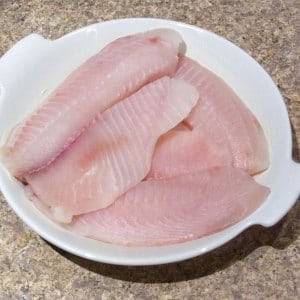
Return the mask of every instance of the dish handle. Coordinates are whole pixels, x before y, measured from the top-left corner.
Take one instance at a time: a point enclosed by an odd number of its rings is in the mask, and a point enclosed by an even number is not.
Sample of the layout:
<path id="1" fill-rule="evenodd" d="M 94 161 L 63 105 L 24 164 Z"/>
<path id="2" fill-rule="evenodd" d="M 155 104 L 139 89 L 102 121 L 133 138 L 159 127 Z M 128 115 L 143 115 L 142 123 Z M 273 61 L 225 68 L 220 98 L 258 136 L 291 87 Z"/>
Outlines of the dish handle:
<path id="1" fill-rule="evenodd" d="M 296 184 L 298 187 L 299 192 L 298 193 L 298 197 L 300 193 L 300 163 L 293 161 L 292 160 L 291 168 L 291 172 L 294 178 L 295 178 Z"/>
<path id="2" fill-rule="evenodd" d="M 34 50 L 39 49 L 47 44 L 49 41 L 39 34 L 33 33 L 23 38 L 19 41 L 3 55 L 0 59 L 0 85 L 4 82 L 6 77 L 11 73 L 12 66 L 16 66 L 16 68 L 21 68 L 24 64 L 24 58 L 32 56 L 34 52 Z"/>
<path id="3" fill-rule="evenodd" d="M 300 195 L 300 163 L 296 162 L 293 159 L 290 164 L 289 171 L 289 176 L 291 185 L 292 185 L 295 187 L 296 191 L 296 197 L 299 197 Z"/>
<path id="4" fill-rule="evenodd" d="M 300 181 L 300 163 L 292 161 L 292 167 L 294 170 L 295 174 L 299 179 Z"/>
<path id="5" fill-rule="evenodd" d="M 281 203 L 280 207 L 268 206 L 264 209 L 258 214 L 255 224 L 261 225 L 265 227 L 270 227 L 274 225 L 285 216 L 288 212 L 293 206 L 299 198 L 300 194 L 300 163 L 291 160 L 285 174 L 286 174 L 286 181 L 284 184 L 285 188 L 283 194 L 278 197 Z"/>

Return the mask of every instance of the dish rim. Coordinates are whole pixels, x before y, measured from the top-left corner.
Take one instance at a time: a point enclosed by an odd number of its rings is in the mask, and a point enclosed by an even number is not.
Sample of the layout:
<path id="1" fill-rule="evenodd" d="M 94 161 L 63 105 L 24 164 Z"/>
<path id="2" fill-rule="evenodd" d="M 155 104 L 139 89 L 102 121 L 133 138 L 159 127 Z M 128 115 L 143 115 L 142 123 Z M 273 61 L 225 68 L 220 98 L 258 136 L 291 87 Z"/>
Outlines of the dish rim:
<path id="1" fill-rule="evenodd" d="M 217 239 L 213 246 L 206 249 L 200 249 L 196 247 L 179 255 L 174 255 L 168 258 L 164 257 L 157 257 L 156 260 L 149 261 L 144 257 L 140 257 L 133 260 L 124 258 L 120 261 L 120 257 L 113 259 L 108 256 L 101 256 L 101 258 L 90 253 L 82 253 L 82 251 L 76 248 L 74 249 L 70 243 L 65 244 L 63 241 L 50 234 L 48 230 L 44 230 L 31 220 L 29 215 L 24 215 L 21 211 L 16 201 L 11 200 L 10 193 L 9 191 L 3 182 L 2 177 L 0 177 L 0 188 L 5 198 L 8 203 L 16 213 L 25 223 L 42 237 L 51 243 L 64 250 L 73 254 L 95 261 L 113 264 L 124 265 L 151 265 L 167 263 L 179 261 L 194 257 L 203 254 L 216 248 L 224 244 L 234 238 L 249 227 L 259 223 L 265 227 L 272 226 L 275 222 L 265 222 L 264 224 L 249 220 L 244 226 L 240 226 L 228 239 L 226 234 L 223 239 L 221 238 Z M 113 23 L 132 22 L 159 22 L 176 29 L 177 26 L 185 27 L 193 30 L 205 32 L 209 34 L 238 49 L 248 56 L 264 74 L 266 76 L 272 81 L 280 99 L 282 121 L 286 122 L 287 130 L 288 130 L 285 142 L 290 152 L 290 159 L 287 163 L 287 169 L 291 168 L 300 174 L 300 165 L 292 160 L 291 156 L 292 150 L 292 132 L 289 120 L 287 108 L 281 95 L 278 89 L 267 72 L 248 54 L 242 49 L 233 43 L 221 36 L 202 28 L 192 25 L 170 20 L 151 18 L 125 18 L 96 23 L 80 28 L 61 37 L 55 40 L 60 40 L 86 30 L 89 30 L 95 27 L 108 26 Z M 1 61 L 8 59 L 11 52 L 29 37 L 34 35 L 44 39 L 41 35 L 35 34 L 31 34 L 21 40 L 0 58 L 0 69 L 1 67 Z M 287 211 L 283 211 L 281 217 L 276 222 L 280 220 L 287 212 L 291 207 L 293 203 Z M 163 246 L 168 248 L 170 246 Z M 295 204 L 297 197 L 294 202 Z"/>

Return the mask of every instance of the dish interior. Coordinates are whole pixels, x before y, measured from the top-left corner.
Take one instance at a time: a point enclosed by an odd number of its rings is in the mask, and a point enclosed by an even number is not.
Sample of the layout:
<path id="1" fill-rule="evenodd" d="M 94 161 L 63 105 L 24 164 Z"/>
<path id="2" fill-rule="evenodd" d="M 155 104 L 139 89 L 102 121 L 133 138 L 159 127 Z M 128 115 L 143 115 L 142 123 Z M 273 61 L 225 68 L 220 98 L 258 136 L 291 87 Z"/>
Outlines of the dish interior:
<path id="1" fill-rule="evenodd" d="M 46 40 L 35 34 L 26 37 L 0 59 L 0 133 L 3 139 L 8 130 L 36 108 L 69 73 L 109 42 L 121 36 L 160 27 L 173 28 L 181 34 L 186 44 L 186 54 L 217 74 L 229 84 L 260 121 L 269 143 L 271 165 L 269 169 L 256 177 L 257 181 L 271 188 L 271 194 L 262 206 L 250 216 L 237 224 L 221 232 L 201 239 L 172 246 L 145 248 L 126 248 L 112 245 L 73 235 L 48 219 L 40 213 L 26 197 L 23 186 L 11 178 L 3 166 L 0 167 L 0 187 L 8 202 L 21 219 L 48 241 L 72 253 L 101 262 L 130 265 L 142 265 L 172 262 L 192 257 L 206 252 L 228 241 L 252 224 L 272 225 L 284 215 L 295 201 L 294 197 L 289 197 L 287 192 L 295 189 L 289 172 L 293 166 L 291 159 L 291 133 L 288 116 L 283 100 L 276 86 L 264 70 L 249 56 L 242 50 L 228 41 L 206 30 L 177 22 L 153 19 L 123 19 L 97 24 L 78 30 L 55 41 Z"/>

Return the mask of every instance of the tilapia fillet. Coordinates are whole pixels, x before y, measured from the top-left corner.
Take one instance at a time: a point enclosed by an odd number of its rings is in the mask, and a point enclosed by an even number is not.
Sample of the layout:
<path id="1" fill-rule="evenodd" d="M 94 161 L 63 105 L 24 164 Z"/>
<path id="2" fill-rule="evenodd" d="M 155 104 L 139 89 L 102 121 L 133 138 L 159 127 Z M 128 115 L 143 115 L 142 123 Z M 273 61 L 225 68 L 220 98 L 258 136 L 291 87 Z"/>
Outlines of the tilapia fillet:
<path id="1" fill-rule="evenodd" d="M 244 169 L 250 174 L 254 174 L 264 170 L 268 167 L 269 162 L 267 142 L 263 130 L 253 114 L 242 102 L 232 89 L 219 77 L 196 62 L 186 57 L 181 57 L 175 77 L 182 79 L 194 85 L 197 89 L 200 95 L 200 100 L 191 113 L 185 121 L 189 128 L 174 129 L 160 139 L 156 147 L 153 159 L 151 170 L 148 176 L 150 178 L 160 178 L 169 177 L 218 166 L 232 166 Z"/>
<path id="2" fill-rule="evenodd" d="M 269 189 L 258 184 L 247 173 L 240 169 L 229 167 L 221 167 L 204 171 L 162 180 L 155 180 L 143 181 L 123 195 L 108 208 L 76 217 L 69 227 L 73 232 L 102 241 L 119 245 L 132 246 L 153 246 L 179 243 L 198 238 L 217 232 L 239 221 L 252 213 L 265 200 L 269 193 Z"/>
<path id="3" fill-rule="evenodd" d="M 269 189 L 258 184 L 249 176 L 268 167 L 268 149 L 262 129 L 256 119 L 224 81 L 192 60 L 183 56 L 178 58 L 179 46 L 183 39 L 177 33 L 169 29 L 158 29 L 144 33 L 123 37 L 112 42 L 72 73 L 33 114 L 15 127 L 0 152 L 1 157 L 11 174 L 26 184 L 25 190 L 38 208 L 48 216 L 76 233 L 110 243 L 129 246 L 153 246 L 179 243 L 198 238 L 217 232 L 241 220 L 253 212 L 268 197 Z"/>
<path id="4" fill-rule="evenodd" d="M 67 222 L 71 221 L 72 216 L 96 210 L 108 206 L 122 194 L 142 180 L 146 175 L 150 168 L 153 151 L 158 138 L 182 121 L 189 113 L 198 100 L 199 94 L 195 88 L 181 80 L 164 77 L 145 86 L 137 92 L 104 112 L 98 115 L 92 124 L 80 137 L 49 166 L 32 174 L 26 174 L 25 178 L 33 192 L 41 202 L 49 207 L 54 219 L 61 222 Z"/>
<path id="5" fill-rule="evenodd" d="M 233 157 L 227 144 L 228 142 L 225 135 L 218 134 L 208 126 L 197 127 L 192 129 L 184 123 L 181 123 L 175 128 L 171 130 L 160 138 L 156 145 L 152 159 L 151 168 L 147 176 L 147 179 L 162 179 L 200 171 L 216 167 L 233 165 Z M 222 127 L 218 129 L 222 132 Z"/>
<path id="6" fill-rule="evenodd" d="M 123 37 L 116 40 L 109 44 L 98 53 L 89 59 L 69 76 L 52 94 L 43 105 L 38 108 L 31 116 L 14 128 L 1 151 L 2 160 L 13 176 L 20 177 L 25 174 L 41 169 L 49 164 L 83 132 L 97 113 L 104 111 L 115 103 L 127 97 L 147 83 L 166 75 L 172 75 L 176 68 L 178 60 L 178 48 L 182 40 L 178 33 L 169 29 L 159 29 L 140 34 Z"/>
<path id="7" fill-rule="evenodd" d="M 261 126 L 258 121 L 249 109 L 244 104 L 234 91 L 219 77 L 193 60 L 182 56 L 175 77 L 182 79 L 194 85 L 199 91 L 201 101 L 193 110 L 186 121 L 193 128 L 206 125 L 209 130 L 214 130 L 216 134 L 225 135 L 228 141 L 228 147 L 230 148 L 233 160 L 233 166 L 244 169 L 250 174 L 254 174 L 264 170 L 268 167 L 269 161 L 268 144 Z M 218 130 L 222 127 L 223 131 Z"/>

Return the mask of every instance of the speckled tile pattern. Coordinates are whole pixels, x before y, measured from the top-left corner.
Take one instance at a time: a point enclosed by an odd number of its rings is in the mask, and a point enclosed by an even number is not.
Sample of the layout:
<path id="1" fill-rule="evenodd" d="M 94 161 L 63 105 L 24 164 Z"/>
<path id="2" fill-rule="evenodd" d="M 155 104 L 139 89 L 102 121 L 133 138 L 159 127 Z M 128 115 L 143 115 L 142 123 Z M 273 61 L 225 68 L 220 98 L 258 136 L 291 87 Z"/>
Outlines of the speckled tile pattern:
<path id="1" fill-rule="evenodd" d="M 120 267 L 91 262 L 66 253 L 50 245 L 33 232 L 17 218 L 1 196 L 0 201 L 0 299 L 138 299 L 300 299 L 300 206 L 299 201 L 280 223 L 269 229 L 258 227 L 251 228 L 226 245 L 206 255 L 184 262 L 168 265 L 148 267 Z M 28 0 L 20 1 L 0 0 L 0 56 L 21 38 L 32 32 L 37 32 L 48 38 L 56 38 L 82 26 L 115 18 L 132 17 L 157 17 L 182 21 L 208 29 L 221 35 L 243 48 L 259 62 L 270 74 L 280 89 L 288 106 L 290 116 L 294 130 L 294 158 L 300 161 L 300 100 L 299 96 L 300 78 L 300 39 L 299 35 L 300 9 L 298 0 L 228 1 L 207 0 L 199 1 L 186 0 L 180 1 L 144 0 L 122 1 L 56 1 Z"/>

